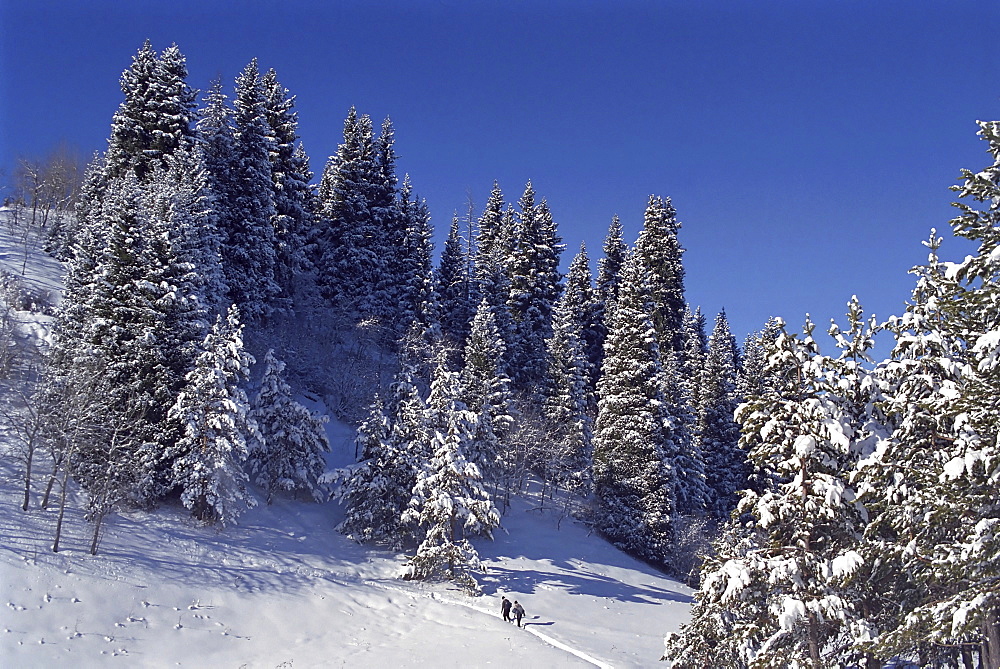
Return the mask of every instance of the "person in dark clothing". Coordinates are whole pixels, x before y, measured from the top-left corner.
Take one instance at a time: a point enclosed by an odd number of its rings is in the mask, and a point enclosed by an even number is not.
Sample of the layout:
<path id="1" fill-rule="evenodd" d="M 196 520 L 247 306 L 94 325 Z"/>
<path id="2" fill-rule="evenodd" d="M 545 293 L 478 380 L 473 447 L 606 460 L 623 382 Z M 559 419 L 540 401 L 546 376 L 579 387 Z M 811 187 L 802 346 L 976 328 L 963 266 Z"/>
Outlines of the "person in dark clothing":
<path id="1" fill-rule="evenodd" d="M 525 614 L 525 610 L 519 603 L 517 600 L 515 600 L 512 609 L 513 614 L 518 627 L 521 627 L 521 622 L 522 618 Z"/>
<path id="2" fill-rule="evenodd" d="M 511 621 L 510 614 L 512 605 L 510 601 L 504 596 L 502 598 L 501 609 L 503 620 L 509 622 Z"/>

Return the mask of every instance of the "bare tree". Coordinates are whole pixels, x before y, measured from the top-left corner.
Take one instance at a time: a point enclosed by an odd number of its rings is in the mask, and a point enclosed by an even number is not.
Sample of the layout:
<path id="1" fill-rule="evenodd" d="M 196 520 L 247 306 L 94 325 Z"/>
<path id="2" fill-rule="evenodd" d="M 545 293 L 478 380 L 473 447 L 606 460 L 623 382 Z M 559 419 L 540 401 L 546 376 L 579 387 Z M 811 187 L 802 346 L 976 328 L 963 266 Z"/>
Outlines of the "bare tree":
<path id="1" fill-rule="evenodd" d="M 10 209 L 7 219 L 8 231 L 18 239 L 23 252 L 21 273 L 23 277 L 34 240 L 51 227 L 61 227 L 67 218 L 71 217 L 79 194 L 82 177 L 81 163 L 76 153 L 65 145 L 61 145 L 43 159 L 38 159 L 23 157 L 19 159 L 13 175 L 12 193 L 6 199 Z"/>
<path id="2" fill-rule="evenodd" d="M 65 514 L 68 490 L 71 480 L 79 480 L 86 487 L 97 480 L 99 488 L 101 476 L 111 476 L 110 472 L 100 473 L 101 468 L 107 469 L 112 463 L 109 457 L 99 457 L 103 454 L 110 456 L 114 447 L 116 432 L 108 429 L 106 405 L 107 394 L 101 365 L 95 364 L 89 370 L 83 371 L 73 378 L 50 378 L 33 399 L 42 425 L 41 433 L 52 460 L 52 468 L 42 503 L 43 509 L 47 506 L 55 483 L 60 482 L 59 507 L 52 550 L 58 553 Z M 102 499 L 108 496 L 104 491 Z"/>

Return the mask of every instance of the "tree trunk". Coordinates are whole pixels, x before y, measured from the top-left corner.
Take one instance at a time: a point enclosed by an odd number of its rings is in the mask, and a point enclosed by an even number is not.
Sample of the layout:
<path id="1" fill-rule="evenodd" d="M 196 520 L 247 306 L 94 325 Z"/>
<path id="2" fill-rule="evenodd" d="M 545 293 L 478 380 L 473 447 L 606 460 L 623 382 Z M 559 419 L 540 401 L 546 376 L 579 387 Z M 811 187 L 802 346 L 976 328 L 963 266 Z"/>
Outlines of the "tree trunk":
<path id="1" fill-rule="evenodd" d="M 100 532 L 104 515 L 106 515 L 102 512 L 101 512 L 96 515 L 94 532 L 90 551 L 91 555 L 96 555 L 99 543 Z"/>
<path id="2" fill-rule="evenodd" d="M 49 479 L 40 505 L 42 509 L 47 509 L 51 493 L 57 478 L 58 469 L 61 461 L 61 459 L 54 460 L 54 465 Z"/>
<path id="3" fill-rule="evenodd" d="M 818 622 L 814 613 L 811 610 L 808 614 L 808 639 L 810 656 L 814 669 L 822 669 L 820 661 L 819 636 Z"/>
<path id="4" fill-rule="evenodd" d="M 26 467 L 24 481 L 24 495 L 22 507 L 22 511 L 28 511 L 30 500 L 30 492 L 32 473 L 34 450 L 35 450 L 33 446 L 29 446 L 28 449 L 26 461 Z"/>
<path id="5" fill-rule="evenodd" d="M 962 664 L 965 669 L 975 669 L 975 667 L 972 650 L 968 645 L 962 645 L 960 649 L 960 655 L 962 659 Z"/>
<path id="6" fill-rule="evenodd" d="M 1000 622 L 997 610 L 991 610 L 987 612 L 983 626 L 983 634 L 984 640 L 981 646 L 981 656 L 983 663 L 985 669 L 1000 669 Z"/>
<path id="7" fill-rule="evenodd" d="M 68 468 L 63 477 L 61 494 L 59 510 L 56 527 L 54 541 L 52 547 L 52 551 L 56 554 L 59 550 L 59 545 L 60 541 L 65 509 L 69 475 Z"/>

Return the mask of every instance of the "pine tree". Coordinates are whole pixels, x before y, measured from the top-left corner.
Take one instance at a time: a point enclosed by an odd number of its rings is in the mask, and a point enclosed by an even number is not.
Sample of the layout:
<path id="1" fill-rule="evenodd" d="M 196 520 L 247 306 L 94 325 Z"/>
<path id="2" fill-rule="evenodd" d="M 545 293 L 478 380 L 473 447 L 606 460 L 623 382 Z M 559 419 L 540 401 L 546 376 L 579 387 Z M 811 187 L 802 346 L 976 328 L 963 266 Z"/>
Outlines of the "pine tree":
<path id="1" fill-rule="evenodd" d="M 661 351 L 680 351 L 684 349 L 683 334 L 683 322 L 686 305 L 684 294 L 684 270 L 682 262 L 682 250 L 677 235 L 680 225 L 676 218 L 676 212 L 669 199 L 651 195 L 644 217 L 643 228 L 636 243 L 636 251 L 649 270 L 651 296 L 655 306 L 654 323 Z"/>
<path id="2" fill-rule="evenodd" d="M 270 153 L 274 140 L 267 120 L 265 90 L 254 58 L 237 78 L 233 120 L 233 150 L 224 200 L 228 208 L 219 224 L 225 236 L 223 263 L 232 302 L 239 306 L 242 317 L 249 322 L 259 321 L 271 313 L 274 299 L 281 290 L 275 281 L 276 246 L 274 225 L 275 207 L 271 170 Z"/>
<path id="3" fill-rule="evenodd" d="M 475 265 L 477 269 L 489 264 L 489 259 L 506 259 L 510 248 L 512 232 L 508 213 L 499 184 L 495 181 L 481 216 L 478 222 L 476 240 L 476 260 Z"/>
<path id="4" fill-rule="evenodd" d="M 224 235 L 234 206 L 235 190 L 232 183 L 235 178 L 236 148 L 232 124 L 232 113 L 228 106 L 221 79 L 214 79 L 204 99 L 197 126 L 199 140 L 208 174 L 209 183 L 214 199 L 214 206 L 220 231 Z"/>
<path id="5" fill-rule="evenodd" d="M 705 457 L 695 433 L 697 417 L 684 376 L 683 354 L 669 351 L 661 354 L 661 378 L 665 420 L 663 434 L 664 450 L 673 454 L 671 462 L 675 482 L 674 509 L 677 514 L 688 517 L 701 517 L 705 512 L 711 500 L 711 491 L 706 482 Z"/>
<path id="6" fill-rule="evenodd" d="M 467 246 L 460 234 L 457 214 L 453 218 L 436 273 L 436 291 L 439 301 L 441 332 L 446 346 L 455 353 L 453 360 L 465 345 L 471 323 L 476 307 L 472 302 L 472 278 L 468 275 Z"/>
<path id="7" fill-rule="evenodd" d="M 64 222 L 58 230 L 53 230 L 49 237 L 47 250 L 64 262 L 71 262 L 80 244 L 95 243 L 91 240 L 84 241 L 85 236 L 90 235 L 93 231 L 87 230 L 86 221 L 97 217 L 95 210 L 100 208 L 103 194 L 107 184 L 104 157 L 101 153 L 95 152 L 84 171 L 74 211 L 75 215 Z"/>
<path id="8" fill-rule="evenodd" d="M 547 365 L 545 358 L 545 340 L 551 336 L 552 311 L 560 292 L 559 258 L 562 248 L 551 213 L 544 201 L 536 205 L 534 189 L 529 181 L 519 202 L 520 215 L 508 264 L 510 280 L 510 295 L 508 304 L 513 324 L 510 363 L 511 377 L 517 390 L 528 393 L 535 392 L 544 378 Z"/>
<path id="9" fill-rule="evenodd" d="M 272 187 L 274 192 L 274 215 L 272 222 L 276 246 L 275 279 L 281 290 L 281 300 L 287 310 L 292 304 L 298 278 L 310 265 L 305 246 L 315 226 L 313 219 L 315 194 L 310 183 L 314 174 L 310 171 L 308 158 L 300 144 L 296 145 L 298 138 L 298 118 L 294 108 L 295 98 L 279 83 L 275 70 L 271 69 L 262 78 L 262 86 L 265 94 L 264 113 L 273 142 L 270 146 L 269 155 Z"/>
<path id="10" fill-rule="evenodd" d="M 708 338 L 705 331 L 706 325 L 704 316 L 699 307 L 692 313 L 689 306 L 685 306 L 683 324 L 683 336 L 684 348 L 679 357 L 681 369 L 681 380 L 690 399 L 691 408 L 696 414 L 701 410 L 702 380 L 703 372 L 709 352 Z"/>
<path id="11" fill-rule="evenodd" d="M 744 343 L 737 383 L 737 395 L 741 400 L 766 393 L 773 388 L 773 380 L 766 375 L 765 370 L 770 350 L 779 334 L 778 319 L 771 317 L 765 324 L 762 330 L 748 335 Z"/>
<path id="12" fill-rule="evenodd" d="M 616 214 L 612 220 L 603 244 L 603 256 L 598 262 L 598 274 L 596 280 L 596 291 L 606 310 L 610 310 L 617 297 L 621 271 L 628 253 L 628 247 L 624 241 L 624 232 L 619 218 Z"/>
<path id="13" fill-rule="evenodd" d="M 853 467 L 875 438 L 858 408 L 858 396 L 841 395 L 837 389 L 871 387 L 856 371 L 820 354 L 811 334 L 814 326 L 807 321 L 801 338 L 781 332 L 768 367 L 782 378 L 777 394 L 758 398 L 740 407 L 739 417 L 744 426 L 743 446 L 759 467 L 773 469 L 781 479 L 762 493 L 746 492 L 739 509 L 752 514 L 755 526 L 735 556 L 730 547 L 719 546 L 721 568 L 703 578 L 703 607 L 723 606 L 732 613 L 721 634 L 740 632 L 742 637 L 730 637 L 729 648 L 738 647 L 744 663 L 756 667 L 826 667 L 855 660 L 848 628 L 856 601 L 852 588 L 845 582 L 863 561 L 856 549 L 867 515 L 848 479 Z M 870 400 L 860 404 L 870 410 Z"/>
<path id="14" fill-rule="evenodd" d="M 393 548 L 401 548 L 403 543 L 400 516 L 409 498 L 409 490 L 401 487 L 398 466 L 401 460 L 389 442 L 390 420 L 380 399 L 376 397 L 370 409 L 369 417 L 359 426 L 356 440 L 362 459 L 350 469 L 345 479 L 333 493 L 346 505 L 344 519 L 338 527 L 338 531 L 361 543 L 385 544 Z"/>
<path id="15" fill-rule="evenodd" d="M 187 70 L 184 58 L 175 44 L 167 48 L 159 58 L 147 40 L 133 58 L 130 68 L 124 71 L 121 78 L 121 88 L 125 98 L 114 115 L 105 160 L 105 171 L 109 178 L 121 178 L 126 170 L 131 170 L 140 182 L 145 181 L 155 164 L 174 151 L 189 144 L 194 134 L 191 126 L 194 116 L 195 92 L 186 85 Z"/>
<path id="16" fill-rule="evenodd" d="M 613 218 L 603 245 L 603 256 L 598 261 L 598 271 L 596 279 L 594 295 L 595 299 L 595 310 L 594 314 L 596 338 L 594 350 L 590 351 L 591 362 L 595 371 L 595 384 L 604 356 L 604 342 L 607 336 L 607 324 L 617 299 L 620 274 L 629 247 L 624 242 L 623 230 L 618 215 Z"/>
<path id="17" fill-rule="evenodd" d="M 724 311 L 718 314 L 708 345 L 708 352 L 701 376 L 701 394 L 697 430 L 699 446 L 705 465 L 706 482 L 711 491 L 710 512 L 714 518 L 724 519 L 735 509 L 739 491 L 747 488 L 748 474 L 745 453 L 739 448 L 740 428 L 734 417 L 738 401 L 736 393 L 736 381 L 739 364 L 739 353 Z"/>
<path id="18" fill-rule="evenodd" d="M 398 306 L 399 314 L 397 330 L 401 332 L 412 326 L 416 326 L 423 332 L 429 332 L 432 339 L 440 338 L 440 308 L 438 296 L 435 288 L 432 261 L 433 250 L 430 216 L 426 203 L 412 194 L 412 187 L 407 174 L 400 193 L 400 211 L 405 224 L 405 232 L 399 257 Z"/>
<path id="19" fill-rule="evenodd" d="M 655 562 L 665 563 L 671 546 L 671 518 L 674 512 L 675 483 L 672 462 L 675 454 L 665 450 L 664 427 L 666 423 L 660 355 L 652 323 L 653 304 L 648 289 L 648 272 L 637 255 L 630 253 L 622 270 L 619 296 L 609 322 L 603 373 L 598 384 L 598 412 L 595 426 L 593 474 L 597 505 L 597 527 L 610 541 L 624 550 Z"/>
<path id="20" fill-rule="evenodd" d="M 488 303 L 500 335 L 505 343 L 505 352 L 502 367 L 504 372 L 508 374 L 511 351 L 507 343 L 513 340 L 514 326 L 509 307 L 511 284 L 507 265 L 513 241 L 514 215 L 513 209 L 505 205 L 499 184 L 495 183 L 478 224 L 475 247 L 476 255 L 473 263 L 475 276 L 475 294 Z"/>
<path id="21" fill-rule="evenodd" d="M 585 249 L 581 249 L 571 265 L 564 290 L 554 309 L 552 326 L 553 334 L 546 342 L 548 366 L 543 410 L 549 433 L 542 446 L 541 460 L 546 479 L 551 479 L 556 485 L 568 485 L 577 489 L 589 489 L 593 422 L 596 403 L 585 335 L 593 330 L 589 328 L 592 312 L 590 274 Z"/>
<path id="22" fill-rule="evenodd" d="M 197 325 L 173 308 L 185 300 L 171 301 L 172 287 L 164 281 L 168 260 L 163 254 L 159 226 L 164 224 L 149 212 L 148 201 L 131 171 L 119 178 L 110 180 L 97 219 L 87 222 L 88 228 L 102 230 L 87 236 L 98 244 L 87 254 L 79 253 L 71 271 L 64 310 L 55 327 L 59 331 L 53 359 L 62 374 L 74 375 L 81 366 L 100 365 L 108 383 L 111 416 L 127 416 L 132 420 L 137 449 L 121 455 L 144 472 L 135 492 L 135 501 L 148 505 L 161 494 L 160 452 L 176 438 L 164 417 L 187 371 L 172 345 L 192 334 L 171 329 Z"/>
<path id="23" fill-rule="evenodd" d="M 479 467 L 487 481 L 498 482 L 508 468 L 508 435 L 513 423 L 510 381 L 503 368 L 503 362 L 506 346 L 503 336 L 497 327 L 493 309 L 484 297 L 480 303 L 472 323 L 463 358 L 465 363 L 461 373 L 462 392 L 461 399 L 469 410 L 477 416 L 476 432 L 468 453 L 469 459 Z"/>
<path id="24" fill-rule="evenodd" d="M 254 505 L 255 501 L 247 492 L 247 477 L 242 465 L 250 452 L 259 447 L 260 435 L 251 415 L 248 400 L 239 384 L 247 379 L 249 365 L 253 360 L 243 349 L 238 310 L 232 307 L 224 321 L 220 315 L 203 344 L 194 369 L 187 375 L 185 387 L 170 410 L 171 417 L 183 424 L 183 435 L 175 446 L 181 454 L 173 463 L 173 481 L 180 491 L 182 503 L 201 521 L 225 525 L 234 523 L 243 510 Z"/>
<path id="25" fill-rule="evenodd" d="M 384 410 L 377 398 L 368 418 L 358 430 L 358 443 L 362 450 L 360 462 L 354 466 L 337 494 L 346 505 L 345 518 L 337 530 L 363 543 L 374 543 L 398 549 L 416 541 L 416 528 L 403 517 L 409 506 L 418 471 L 430 458 L 426 450 L 427 438 L 426 405 L 416 384 L 415 371 L 405 358 L 390 388 L 391 398 Z"/>
<path id="26" fill-rule="evenodd" d="M 391 121 L 387 116 L 384 120 L 374 147 L 375 171 L 371 192 L 369 208 L 375 233 L 372 241 L 374 253 L 382 263 L 375 273 L 376 283 L 372 300 L 374 313 L 387 325 L 401 322 L 400 299 L 413 260 L 420 262 L 420 249 L 413 249 L 405 243 L 411 221 L 408 215 L 404 215 L 403 208 L 406 204 L 400 194 L 396 172 L 395 131 Z M 419 257 L 412 259 L 405 254 L 411 250 L 417 251 Z"/>
<path id="27" fill-rule="evenodd" d="M 602 349 L 605 335 L 602 319 L 601 308 L 594 290 L 589 258 L 585 244 L 581 244 L 580 250 L 570 263 L 566 277 L 561 299 L 579 329 L 584 354 L 591 396 L 593 396 L 597 378 L 599 374 L 599 367 L 595 367 L 594 360 L 601 358 L 597 353 L 597 349 Z M 591 399 L 589 405 L 591 409 L 596 409 L 595 400 Z"/>
<path id="28" fill-rule="evenodd" d="M 385 270 L 387 259 L 378 244 L 384 235 L 372 210 L 376 191 L 385 183 L 379 168 L 371 120 L 367 115 L 358 116 L 357 111 L 352 107 L 344 123 L 343 142 L 327 163 L 319 187 L 320 206 L 325 228 L 319 231 L 316 241 L 318 278 L 321 294 L 339 311 L 352 318 L 368 318 L 377 315 L 377 305 L 373 303 L 374 290 Z"/>
<path id="29" fill-rule="evenodd" d="M 932 650 L 963 645 L 977 647 L 983 667 L 1000 667 L 1000 602 L 997 598 L 998 550 L 995 528 L 1000 522 L 1000 506 L 996 501 L 997 462 L 997 402 L 997 321 L 998 278 L 995 266 L 1000 226 L 997 199 L 1000 194 L 1000 123 L 980 123 L 980 134 L 989 144 L 995 164 L 977 173 L 963 171 L 963 184 L 952 188 L 967 200 L 956 204 L 962 213 L 951 222 L 955 234 L 980 244 L 978 251 L 959 263 L 940 263 L 936 253 L 941 241 L 931 232 L 929 265 L 916 269 L 919 279 L 914 299 L 906 314 L 889 325 L 897 337 L 896 351 L 885 369 L 889 383 L 887 407 L 894 429 L 891 438 L 882 443 L 863 472 L 874 514 L 869 535 L 877 562 L 872 569 L 875 588 L 888 589 L 907 604 L 905 616 L 876 616 L 874 626 L 885 630 L 874 646 L 890 653 L 901 647 L 912 653 L 915 645 L 924 658 L 932 654 L 918 644 L 934 643 Z M 888 568 L 895 568 L 902 578 L 885 579 Z"/>
<path id="30" fill-rule="evenodd" d="M 668 641 L 666 658 L 672 667 L 701 667 L 708 660 L 738 667 L 820 667 L 856 665 L 862 658 L 854 647 L 855 623 L 862 599 L 851 581 L 865 560 L 856 549 L 868 515 L 849 479 L 860 458 L 885 436 L 879 428 L 880 418 L 874 411 L 874 386 L 869 373 L 856 364 L 871 346 L 870 329 L 864 326 L 859 308 L 851 310 L 850 338 L 841 338 L 843 354 L 835 360 L 821 355 L 811 335 L 813 326 L 807 321 L 802 339 L 781 331 L 768 362 L 768 371 L 781 380 L 774 393 L 754 398 L 738 410 L 744 425 L 743 444 L 759 467 L 773 469 L 780 478 L 764 493 L 745 492 L 739 509 L 753 518 L 747 525 L 734 524 L 715 545 L 718 554 L 706 563 L 691 623 Z"/>
<path id="31" fill-rule="evenodd" d="M 146 365 L 155 360 L 158 364 L 148 372 L 147 388 L 158 388 L 142 409 L 141 423 L 148 420 L 156 431 L 156 439 L 148 439 L 141 455 L 146 468 L 155 474 L 162 488 L 150 494 L 158 497 L 170 487 L 168 478 L 174 444 L 180 436 L 180 426 L 169 419 L 165 411 L 174 403 L 186 376 L 193 368 L 212 320 L 224 307 L 220 299 L 225 285 L 220 262 L 220 242 L 204 167 L 197 149 L 192 155 L 180 148 L 154 169 L 141 197 L 139 224 L 147 239 L 135 261 L 142 270 L 133 283 L 144 288 L 152 314 L 141 327 L 136 339 L 149 343 L 134 354 Z M 128 391 L 135 398 L 143 395 Z"/>
<path id="32" fill-rule="evenodd" d="M 268 504 L 277 491 L 290 492 L 301 491 L 316 501 L 324 501 L 328 493 L 319 482 L 325 468 L 323 453 L 331 450 L 325 431 L 326 418 L 309 410 L 293 398 L 291 389 L 282 376 L 285 364 L 274 357 L 273 350 L 269 350 L 264 361 L 265 368 L 260 388 L 251 405 L 251 417 L 258 426 L 261 436 L 261 449 L 250 453 L 250 471 L 256 481 L 267 493 Z"/>
<path id="33" fill-rule="evenodd" d="M 183 357 L 176 367 L 184 372 L 190 369 L 194 358 L 191 352 L 204 338 L 215 315 L 224 312 L 227 306 L 224 300 L 226 285 L 221 263 L 221 235 L 218 229 L 210 178 L 200 148 L 191 152 L 179 150 L 165 160 L 165 167 L 155 170 L 144 196 L 146 215 L 155 240 L 154 244 L 158 257 L 151 259 L 151 265 L 160 267 L 160 274 L 150 278 L 170 288 L 161 304 L 167 328 L 171 333 L 172 347 L 177 348 Z"/>
<path id="34" fill-rule="evenodd" d="M 481 471 L 467 456 L 475 431 L 476 415 L 468 410 L 459 399 L 460 385 L 457 373 L 448 371 L 442 357 L 436 370 L 428 403 L 429 432 L 431 457 L 418 473 L 410 506 L 403 520 L 416 523 L 423 531 L 423 540 L 408 565 L 407 578 L 428 578 L 444 576 L 474 593 L 480 589 L 470 572 L 482 568 L 478 554 L 466 537 L 478 535 L 492 538 L 492 531 L 500 524 L 500 517 L 483 485 Z"/>

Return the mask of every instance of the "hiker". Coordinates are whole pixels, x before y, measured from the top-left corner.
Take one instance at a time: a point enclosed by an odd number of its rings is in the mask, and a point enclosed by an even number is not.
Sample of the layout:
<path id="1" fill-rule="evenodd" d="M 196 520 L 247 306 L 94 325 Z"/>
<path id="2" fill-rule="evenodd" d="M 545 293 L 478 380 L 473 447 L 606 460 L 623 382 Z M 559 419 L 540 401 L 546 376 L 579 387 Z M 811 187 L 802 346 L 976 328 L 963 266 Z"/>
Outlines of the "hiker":
<path id="1" fill-rule="evenodd" d="M 502 597 L 501 609 L 503 620 L 509 622 L 511 621 L 510 615 L 512 603 L 504 596 Z"/>
<path id="2" fill-rule="evenodd" d="M 518 627 L 521 627 L 521 620 L 525 613 L 524 609 L 516 599 L 513 605 L 512 611 L 516 622 Z"/>

